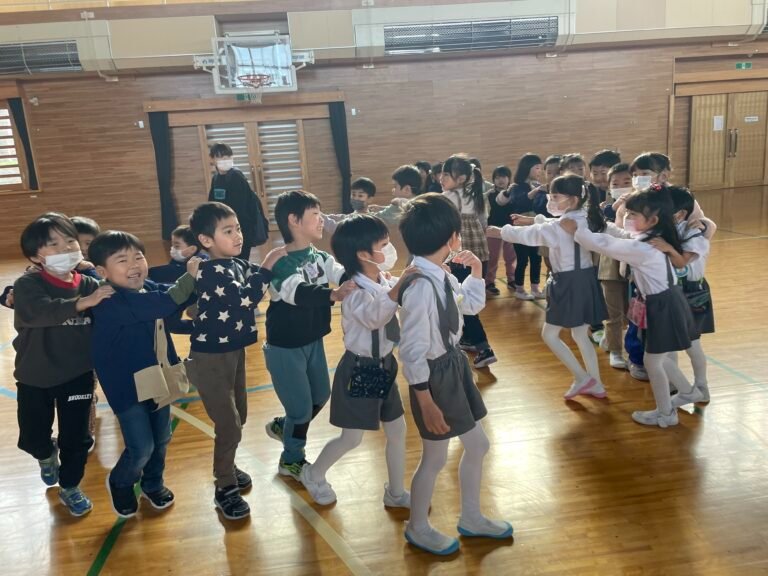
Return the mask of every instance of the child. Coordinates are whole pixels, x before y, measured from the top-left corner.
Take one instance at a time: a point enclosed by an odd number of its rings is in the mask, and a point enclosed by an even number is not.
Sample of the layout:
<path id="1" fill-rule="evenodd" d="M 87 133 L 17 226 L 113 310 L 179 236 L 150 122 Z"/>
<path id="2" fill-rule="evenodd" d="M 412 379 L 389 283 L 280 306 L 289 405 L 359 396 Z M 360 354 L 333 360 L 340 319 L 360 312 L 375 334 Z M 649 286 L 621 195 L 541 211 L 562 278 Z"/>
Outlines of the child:
<path id="1" fill-rule="evenodd" d="M 443 187 L 443 195 L 453 203 L 459 211 L 462 224 L 461 235 L 464 248 L 471 252 L 481 260 L 484 277 L 487 272 L 489 253 L 485 230 L 487 223 L 485 217 L 485 199 L 483 193 L 483 178 L 479 169 L 464 155 L 453 155 L 444 162 L 441 177 L 441 183 Z M 462 336 L 461 346 L 464 351 L 478 352 L 472 364 L 477 369 L 486 367 L 498 360 L 490 346 L 480 318 L 476 315 L 466 315 L 464 319 L 465 330 Z M 460 282 L 470 275 L 469 267 L 451 264 L 452 272 Z"/>
<path id="2" fill-rule="evenodd" d="M 389 225 L 397 223 L 402 214 L 405 205 L 411 200 L 423 192 L 422 181 L 419 171 L 415 166 L 406 165 L 398 168 L 392 175 L 393 186 L 392 191 L 393 199 L 390 205 L 382 209 L 375 210 L 375 214 Z"/>
<path id="3" fill-rule="evenodd" d="M 365 177 L 360 177 L 353 181 L 351 185 L 350 201 L 354 213 L 359 214 L 366 214 L 369 210 L 369 203 L 376 193 L 376 187 L 373 181 Z M 324 221 L 325 231 L 329 233 L 333 233 L 339 223 L 350 216 L 349 214 L 324 214 Z"/>
<path id="4" fill-rule="evenodd" d="M 275 208 L 275 217 L 285 244 L 287 255 L 274 266 L 270 288 L 270 301 L 266 320 L 267 340 L 263 347 L 266 365 L 271 375 L 275 390 L 285 410 L 285 417 L 277 417 L 266 425 L 267 435 L 283 443 L 284 448 L 278 464 L 278 474 L 299 480 L 302 469 L 307 463 L 305 456 L 305 445 L 310 422 L 320 411 L 330 397 L 330 385 L 323 339 L 330 331 L 331 307 L 335 302 L 340 302 L 356 285 L 352 282 L 340 283 L 345 270 L 332 256 L 315 248 L 312 243 L 323 239 L 323 221 L 319 200 L 312 194 L 302 191 L 280 193 Z M 337 289 L 331 289 L 328 283 L 341 284 Z"/>
<path id="5" fill-rule="evenodd" d="M 500 291 L 495 284 L 500 253 L 503 253 L 508 288 L 515 288 L 514 275 L 516 256 L 513 245 L 504 242 L 500 239 L 487 236 L 487 241 L 489 253 L 488 268 L 485 278 L 487 292 L 493 295 L 499 295 Z M 510 222 L 511 211 L 509 204 L 501 207 L 496 201 L 497 196 L 507 190 L 511 182 L 512 173 L 508 166 L 500 166 L 494 169 L 492 177 L 494 188 L 488 195 L 488 202 L 490 206 L 490 214 L 488 220 L 490 226 L 502 227 Z"/>
<path id="6" fill-rule="evenodd" d="M 510 538 L 514 530 L 508 522 L 491 520 L 481 514 L 480 497 L 483 460 L 489 449 L 489 441 L 479 420 L 488 413 L 474 381 L 466 355 L 457 348 L 462 328 L 461 314 L 476 315 L 485 305 L 485 295 L 482 265 L 479 259 L 468 251 L 457 252 L 461 249 L 462 219 L 454 204 L 441 195 L 429 193 L 408 204 L 399 228 L 409 251 L 415 255 L 414 264 L 421 273 L 408 276 L 410 283 L 401 290 L 401 325 L 400 357 L 408 384 L 412 414 L 422 440 L 422 456 L 411 485 L 411 515 L 405 531 L 405 539 L 416 547 L 437 555 L 451 554 L 460 548 L 458 540 L 441 533 L 430 524 L 428 516 L 436 479 L 446 462 L 450 438 L 458 436 L 465 448 L 458 468 L 462 508 L 457 530 L 460 534 L 471 537 Z M 471 273 L 461 284 L 442 267 L 446 260 L 471 268 Z"/>
<path id="7" fill-rule="evenodd" d="M 265 216 L 261 202 L 250 186 L 244 175 L 234 166 L 232 149 L 226 144 L 218 143 L 211 146 L 209 154 L 215 168 L 215 173 L 212 178 L 208 200 L 224 203 L 234 211 L 241 226 L 243 238 L 241 252 L 238 256 L 242 259 L 248 260 L 251 248 L 265 243 L 268 238 L 269 223 Z"/>
<path id="8" fill-rule="evenodd" d="M 174 283 L 182 276 L 186 273 L 188 259 L 198 255 L 199 248 L 192 231 L 188 225 L 181 225 L 172 231 L 171 237 L 170 260 L 168 264 L 149 268 L 148 276 L 153 282 L 170 284 Z M 201 259 L 207 259 L 207 256 L 201 255 Z"/>
<path id="9" fill-rule="evenodd" d="M 215 505 L 226 519 L 243 519 L 251 513 L 249 507 L 239 493 L 251 486 L 251 477 L 235 466 L 235 453 L 242 436 L 242 429 L 247 417 L 247 399 L 245 383 L 245 348 L 255 343 L 257 339 L 254 310 L 264 293 L 265 286 L 272 278 L 271 268 L 284 253 L 284 249 L 276 249 L 269 252 L 260 267 L 237 258 L 242 253 L 243 237 L 237 217 L 231 208 L 219 202 L 210 202 L 197 206 L 190 218 L 190 227 L 198 242 L 212 258 L 200 264 L 196 279 L 196 288 L 198 296 L 198 313 L 193 322 L 190 358 L 194 360 L 189 380 L 198 390 L 207 414 L 214 423 L 215 433 L 213 464 L 215 479 Z"/>
<path id="10" fill-rule="evenodd" d="M 577 229 L 576 223 L 568 220 L 561 222 L 561 226 L 570 233 L 575 232 L 575 240 L 584 247 L 610 256 L 632 266 L 634 279 L 639 293 L 639 303 L 635 303 L 638 314 L 632 314 L 635 324 L 641 327 L 645 322 L 645 345 L 644 364 L 649 376 L 656 403 L 656 410 L 634 412 L 631 417 L 637 423 L 665 428 L 678 424 L 677 410 L 670 401 L 670 381 L 681 394 L 692 394 L 693 387 L 679 369 L 671 353 L 690 348 L 692 341 L 698 338 L 689 306 L 680 288 L 676 284 L 674 271 L 666 255 L 652 246 L 649 241 L 659 236 L 678 251 L 682 251 L 673 220 L 673 206 L 667 191 L 658 185 L 650 190 L 632 194 L 626 201 L 626 215 L 624 219 L 624 234 L 631 238 L 615 238 L 608 234 L 594 234 L 584 226 Z M 611 226 L 611 232 L 617 234 L 621 232 Z"/>
<path id="11" fill-rule="evenodd" d="M 397 252 L 389 240 L 389 232 L 385 223 L 377 217 L 369 215 L 355 215 L 340 223 L 331 241 L 333 251 L 348 277 L 359 287 L 347 296 L 342 304 L 342 322 L 345 351 L 336 369 L 332 388 L 330 423 L 343 429 L 341 435 L 327 443 L 314 463 L 301 468 L 300 479 L 316 503 L 326 505 L 336 501 L 336 495 L 326 478 L 328 469 L 345 454 L 359 445 L 365 430 L 378 430 L 381 421 L 387 438 L 386 457 L 389 479 L 384 488 L 384 504 L 389 507 L 406 508 L 410 507 L 410 495 L 404 488 L 406 430 L 403 407 L 396 381 L 398 366 L 392 353 L 395 342 L 399 341 L 399 327 L 396 316 L 397 296 L 400 286 L 398 279 L 384 276 L 397 262 Z M 355 370 L 359 365 L 372 370 L 385 370 L 383 386 L 389 386 L 388 392 L 381 390 L 382 397 L 356 396 L 352 383 Z"/>
<path id="12" fill-rule="evenodd" d="M 423 191 L 428 192 L 442 192 L 442 188 L 440 184 L 440 179 L 442 172 L 443 164 L 442 162 L 438 162 L 432 165 L 431 173 L 431 177 L 428 184 L 428 188 Z"/>
<path id="13" fill-rule="evenodd" d="M 682 282 L 683 292 L 687 295 L 698 334 L 714 333 L 714 316 L 710 289 L 705 277 L 706 262 L 709 255 L 710 241 L 705 234 L 707 225 L 711 224 L 707 219 L 703 223 L 706 229 L 700 230 L 696 227 L 690 227 L 688 221 L 694 209 L 694 196 L 688 189 L 672 186 L 667 188 L 675 211 L 674 217 L 683 252 L 679 252 L 661 238 L 651 239 L 651 244 L 669 256 L 671 262 L 677 269 Z M 694 391 L 689 395 L 678 393 L 672 400 L 673 406 L 679 407 L 691 402 L 709 402 L 710 396 L 707 381 L 707 360 L 702 348 L 700 339 L 693 339 L 690 348 L 686 351 L 691 361 L 694 374 Z"/>
<path id="14" fill-rule="evenodd" d="M 16 354 L 14 376 L 17 382 L 19 436 L 18 447 L 38 459 L 43 482 L 49 487 L 59 483 L 59 498 L 73 516 L 82 516 L 92 510 L 92 503 L 78 487 L 83 475 L 91 439 L 88 429 L 94 386 L 93 368 L 91 358 L 91 318 L 83 313 L 114 293 L 110 286 L 98 287 L 97 281 L 76 271 L 76 267 L 83 259 L 77 239 L 77 231 L 69 218 L 60 213 L 46 213 L 36 219 L 25 228 L 20 238 L 23 255 L 39 268 L 23 275 L 14 283 L 14 326 L 18 334 L 13 343 Z M 58 439 L 55 443 L 51 437 L 54 414 L 58 415 Z"/>
<path id="15" fill-rule="evenodd" d="M 621 158 L 618 152 L 611 150 L 602 150 L 594 155 L 589 163 L 590 181 L 597 189 L 599 194 L 600 202 L 606 201 L 608 188 L 609 188 L 608 173 L 613 166 L 621 162 Z"/>
<path id="16" fill-rule="evenodd" d="M 423 160 L 414 162 L 414 166 L 418 169 L 421 177 L 421 184 L 420 189 L 425 192 L 432 178 L 431 163 Z"/>
<path id="17" fill-rule="evenodd" d="M 571 236 L 560 227 L 557 220 L 548 220 L 525 228 L 518 228 L 508 225 L 501 229 L 500 236 L 505 242 L 514 242 L 530 246 L 547 245 L 552 266 L 552 276 L 548 284 L 546 320 L 542 329 L 542 339 L 573 375 L 574 381 L 564 395 L 565 399 L 571 399 L 580 394 L 590 395 L 598 398 L 606 398 L 606 393 L 600 377 L 597 355 L 589 337 L 589 326 L 602 321 L 606 317 L 605 304 L 595 271 L 592 256 L 588 251 L 580 249 Z M 549 201 L 546 210 L 555 217 L 572 220 L 579 226 L 586 226 L 595 231 L 602 231 L 605 227 L 595 187 L 590 193 L 584 180 L 574 173 L 555 178 L 549 185 Z M 584 368 L 559 336 L 562 328 L 569 328 L 584 361 Z"/>
<path id="18" fill-rule="evenodd" d="M 101 231 L 99 226 L 93 219 L 80 216 L 73 216 L 71 220 L 75 227 L 78 233 L 78 241 L 84 256 L 85 260 L 78 265 L 78 270 L 81 274 L 89 276 L 97 280 L 102 280 L 96 272 L 95 268 L 90 261 L 89 252 L 90 245 L 94 239 Z"/>
<path id="19" fill-rule="evenodd" d="M 508 206 L 511 214 L 534 215 L 533 200 L 529 195 L 534 188 L 538 187 L 542 166 L 541 158 L 534 154 L 526 154 L 520 160 L 513 181 L 513 186 L 496 197 L 496 202 L 501 206 Z M 546 299 L 546 295 L 540 290 L 541 258 L 538 252 L 538 247 L 515 243 L 514 248 L 517 258 L 517 264 L 515 270 L 515 297 L 522 300 Z M 525 292 L 525 272 L 530 262 L 530 271 L 531 293 Z"/>
<path id="20" fill-rule="evenodd" d="M 170 336 L 171 327 L 161 320 L 175 313 L 194 291 L 194 280 L 198 259 L 190 260 L 187 265 L 189 272 L 180 278 L 175 286 L 162 292 L 153 282 L 146 282 L 148 271 L 142 242 L 130 233 L 109 231 L 96 237 L 91 245 L 90 254 L 97 271 L 115 290 L 115 295 L 93 308 L 94 324 L 92 343 L 95 370 L 108 401 L 119 422 L 125 448 L 114 467 L 107 476 L 106 484 L 113 510 L 121 518 L 131 518 L 138 510 L 138 503 L 134 489 L 135 483 L 141 480 L 141 494 L 155 509 L 162 510 L 174 504 L 174 494 L 164 485 L 163 475 L 167 445 L 171 438 L 170 419 L 170 398 L 161 406 L 153 399 L 140 399 L 138 387 L 149 371 L 157 379 L 156 371 L 161 361 L 173 365 L 180 363 Z M 162 335 L 164 342 L 155 344 L 156 335 Z"/>

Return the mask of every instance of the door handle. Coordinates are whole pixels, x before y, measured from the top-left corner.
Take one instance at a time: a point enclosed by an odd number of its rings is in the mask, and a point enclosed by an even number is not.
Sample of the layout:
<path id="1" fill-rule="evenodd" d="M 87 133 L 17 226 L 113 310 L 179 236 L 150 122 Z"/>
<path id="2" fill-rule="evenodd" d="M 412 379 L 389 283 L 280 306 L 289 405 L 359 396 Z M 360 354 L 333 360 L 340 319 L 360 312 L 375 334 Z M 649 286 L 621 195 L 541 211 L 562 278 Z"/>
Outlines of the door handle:
<path id="1" fill-rule="evenodd" d="M 265 183 L 264 179 L 263 170 L 261 166 L 258 166 L 257 169 L 259 186 L 262 199 L 266 197 Z"/>
<path id="2" fill-rule="evenodd" d="M 733 145 L 733 129 L 728 129 L 726 158 L 730 158 L 732 157 Z"/>
<path id="3" fill-rule="evenodd" d="M 735 129 L 734 132 L 734 136 L 733 157 L 737 156 L 738 149 L 739 135 L 739 129 Z"/>

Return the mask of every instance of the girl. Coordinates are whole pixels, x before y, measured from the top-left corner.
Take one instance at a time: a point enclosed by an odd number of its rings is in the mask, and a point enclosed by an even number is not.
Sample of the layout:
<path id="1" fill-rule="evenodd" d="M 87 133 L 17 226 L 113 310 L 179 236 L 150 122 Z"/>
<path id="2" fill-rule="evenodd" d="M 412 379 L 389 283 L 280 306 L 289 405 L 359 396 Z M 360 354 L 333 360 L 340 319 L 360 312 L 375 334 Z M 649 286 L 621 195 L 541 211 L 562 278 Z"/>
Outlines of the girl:
<path id="1" fill-rule="evenodd" d="M 559 225 L 557 220 L 548 220 L 538 217 L 543 222 L 519 229 L 508 225 L 500 230 L 502 240 L 528 246 L 548 246 L 553 273 L 547 287 L 548 301 L 545 323 L 542 330 L 542 338 L 556 356 L 573 373 L 574 381 L 564 396 L 568 400 L 579 394 L 591 395 L 598 398 L 606 398 L 606 392 L 600 378 L 597 356 L 589 336 L 589 326 L 602 321 L 607 316 L 604 301 L 595 270 L 591 253 L 581 249 Z M 605 227 L 595 187 L 588 189 L 583 178 L 573 174 L 556 177 L 550 184 L 547 211 L 556 217 L 571 221 L 574 226 L 584 227 L 596 231 L 602 231 Z M 570 328 L 572 336 L 578 347 L 585 365 L 584 368 L 559 336 L 562 328 Z"/>
<path id="2" fill-rule="evenodd" d="M 489 251 L 485 231 L 487 224 L 485 214 L 485 198 L 483 192 L 484 181 L 481 171 L 464 155 L 459 154 L 449 157 L 443 164 L 443 170 L 441 174 L 441 183 L 444 196 L 452 202 L 460 212 L 462 248 L 475 254 L 482 263 L 483 277 L 487 274 Z M 478 353 L 473 362 L 474 368 L 482 368 L 496 362 L 497 358 L 489 344 L 482 323 L 477 315 L 465 315 L 464 320 L 464 332 L 461 344 L 463 350 Z M 451 263 L 451 271 L 461 282 L 470 274 L 469 268 Z"/>
<path id="3" fill-rule="evenodd" d="M 663 428 L 678 424 L 677 412 L 670 399 L 670 381 L 684 396 L 693 393 L 693 387 L 679 369 L 671 353 L 690 349 L 692 340 L 698 339 L 690 308 L 680 287 L 676 285 L 674 270 L 667 256 L 652 246 L 650 240 L 662 238 L 679 253 L 682 249 L 673 218 L 674 209 L 668 191 L 657 185 L 648 190 L 630 195 L 625 204 L 624 230 L 631 238 L 616 238 L 607 234 L 596 234 L 569 221 L 561 222 L 561 226 L 570 233 L 575 233 L 575 240 L 584 247 L 627 263 L 633 268 L 633 278 L 640 296 L 630 308 L 640 312 L 630 313 L 636 325 L 642 328 L 645 323 L 645 345 L 644 364 L 649 376 L 657 406 L 655 410 L 633 412 L 632 417 L 635 422 L 646 425 L 657 425 Z M 611 234 L 621 234 L 615 227 L 610 227 Z"/>
<path id="4" fill-rule="evenodd" d="M 534 201 L 529 196 L 533 189 L 539 186 L 538 182 L 542 169 L 542 162 L 539 156 L 532 154 L 526 154 L 520 159 L 514 178 L 512 187 L 497 196 L 496 201 L 499 206 L 508 206 L 511 213 L 523 215 L 534 215 Z M 544 299 L 545 295 L 540 289 L 541 257 L 538 252 L 538 246 L 529 246 L 515 242 L 514 247 L 517 258 L 517 265 L 515 269 L 515 297 L 522 300 Z M 526 292 L 524 287 L 526 266 L 530 263 L 530 271 L 531 293 Z"/>
<path id="5" fill-rule="evenodd" d="M 503 253 L 508 287 L 514 289 L 514 273 L 516 262 L 516 255 L 512 245 L 504 242 L 498 238 L 487 237 L 489 252 L 489 259 L 487 271 L 485 278 L 488 293 L 499 296 L 500 292 L 495 284 L 500 253 Z M 498 166 L 494 171 L 492 177 L 494 188 L 488 195 L 488 201 L 490 208 L 490 213 L 488 221 L 489 225 L 500 227 L 510 223 L 510 217 L 512 213 L 508 206 L 500 206 L 496 201 L 497 196 L 508 189 L 511 182 L 512 174 L 510 168 L 506 166 Z"/>
<path id="6" fill-rule="evenodd" d="M 360 214 L 349 217 L 339 224 L 331 240 L 331 245 L 338 262 L 344 266 L 347 274 L 359 288 L 350 293 L 342 304 L 342 322 L 345 350 L 336 370 L 332 389 L 330 423 L 343 429 L 341 435 L 327 443 L 314 463 L 303 467 L 299 478 L 317 504 L 326 505 L 336 502 L 336 494 L 325 478 L 330 467 L 349 451 L 359 446 L 365 430 L 378 430 L 381 421 L 387 438 L 386 459 L 390 483 L 385 484 L 383 502 L 387 507 L 410 508 L 410 495 L 404 488 L 406 427 L 402 402 L 396 382 L 398 366 L 392 352 L 394 343 L 399 340 L 399 327 L 396 316 L 397 298 L 391 299 L 388 293 L 398 294 L 400 286 L 396 278 L 383 276 L 397 263 L 397 251 L 390 242 L 387 225 L 377 216 Z M 386 375 L 388 390 L 381 398 L 358 395 L 353 382 L 355 372 L 360 368 Z"/>

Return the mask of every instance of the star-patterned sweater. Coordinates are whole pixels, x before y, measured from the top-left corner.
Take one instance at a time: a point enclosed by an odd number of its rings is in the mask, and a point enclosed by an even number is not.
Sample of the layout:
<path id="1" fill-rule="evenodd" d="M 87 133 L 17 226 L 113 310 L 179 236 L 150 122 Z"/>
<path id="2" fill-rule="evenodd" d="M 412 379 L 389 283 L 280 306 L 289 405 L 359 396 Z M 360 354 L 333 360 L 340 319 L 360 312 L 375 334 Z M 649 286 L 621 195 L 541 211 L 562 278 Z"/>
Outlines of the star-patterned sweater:
<path id="1" fill-rule="evenodd" d="M 255 308 L 263 296 L 272 277 L 271 271 L 237 258 L 204 261 L 200 265 L 196 280 L 196 288 L 198 296 L 198 316 L 194 319 L 191 337 L 191 350 L 206 353 L 223 353 L 237 350 L 254 344 L 257 339 L 255 319 Z"/>

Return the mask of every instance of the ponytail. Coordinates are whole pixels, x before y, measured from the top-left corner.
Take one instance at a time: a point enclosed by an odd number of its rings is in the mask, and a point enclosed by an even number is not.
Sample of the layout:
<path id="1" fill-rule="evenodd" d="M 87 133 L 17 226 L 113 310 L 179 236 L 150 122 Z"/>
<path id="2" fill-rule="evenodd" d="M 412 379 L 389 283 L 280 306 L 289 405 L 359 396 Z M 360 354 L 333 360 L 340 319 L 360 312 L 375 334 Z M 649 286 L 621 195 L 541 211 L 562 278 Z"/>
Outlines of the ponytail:
<path id="1" fill-rule="evenodd" d="M 472 164 L 472 179 L 468 182 L 469 186 L 465 188 L 465 196 L 473 200 L 475 212 L 484 218 L 485 212 L 485 198 L 483 193 L 484 183 L 483 176 L 479 168 Z"/>
<path id="2" fill-rule="evenodd" d="M 603 232 L 606 227 L 605 218 L 600 206 L 600 200 L 598 188 L 590 183 L 585 183 L 583 187 L 584 191 L 580 206 L 586 203 L 587 209 L 587 220 L 590 231 L 594 233 Z"/>
<path id="3" fill-rule="evenodd" d="M 472 200 L 474 210 L 479 217 L 485 218 L 485 198 L 483 192 L 484 180 L 481 172 L 478 166 L 470 161 L 470 160 L 465 154 L 454 154 L 443 163 L 443 171 L 449 173 L 454 180 L 458 180 L 462 175 L 465 178 L 463 188 L 461 192 L 463 200 Z"/>

